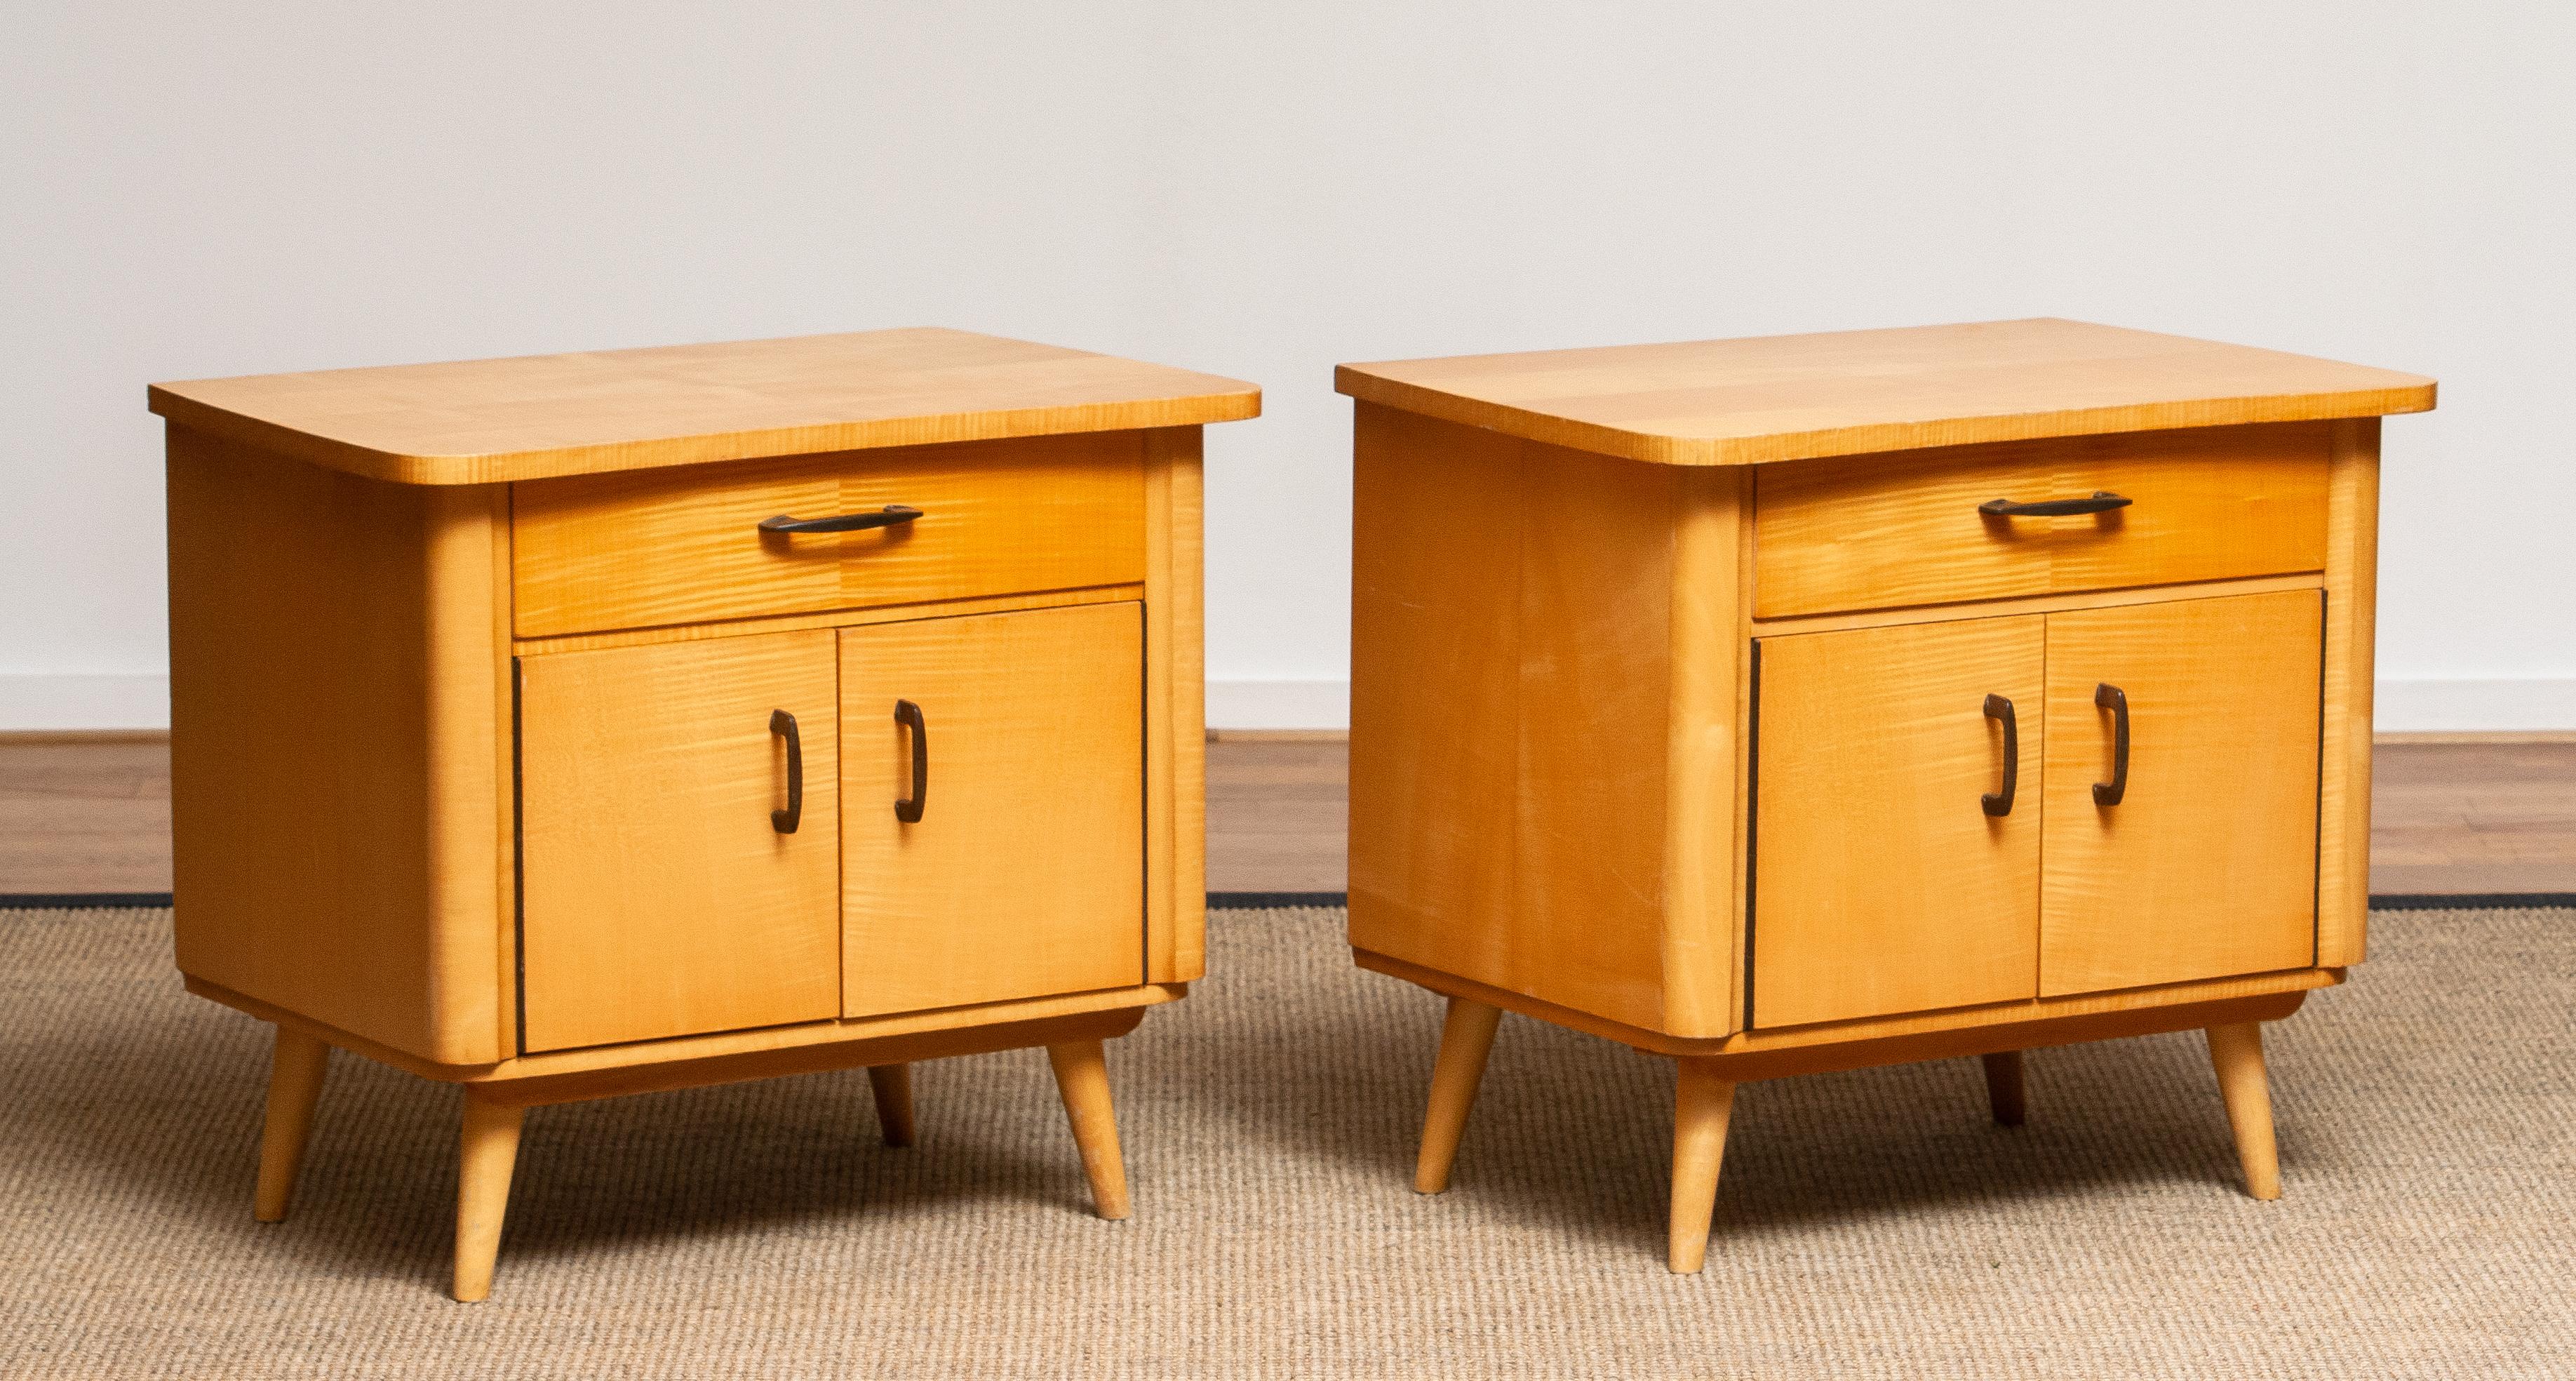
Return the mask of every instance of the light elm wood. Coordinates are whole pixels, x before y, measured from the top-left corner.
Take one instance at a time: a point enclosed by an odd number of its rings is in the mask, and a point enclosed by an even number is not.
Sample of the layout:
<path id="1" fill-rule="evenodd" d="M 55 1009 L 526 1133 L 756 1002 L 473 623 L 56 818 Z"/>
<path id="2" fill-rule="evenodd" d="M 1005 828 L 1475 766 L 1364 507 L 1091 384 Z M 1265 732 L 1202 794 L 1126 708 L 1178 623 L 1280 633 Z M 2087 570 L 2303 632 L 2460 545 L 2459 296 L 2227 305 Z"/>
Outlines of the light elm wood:
<path id="1" fill-rule="evenodd" d="M 2248 1021 L 2209 1026 L 2206 1031 L 2209 1052 L 2220 1086 L 2249 1196 L 2259 1200 L 2277 1200 L 2281 1191 L 2272 1109 L 2258 1022 Z"/>
<path id="2" fill-rule="evenodd" d="M 508 912 L 507 646 L 493 617 L 508 593 L 494 583 L 495 551 L 506 545 L 506 494 L 496 487 L 422 490 L 321 470 L 180 426 L 167 439 L 173 748 L 171 767 L 177 959 L 182 971 L 439 1063 L 485 1064 L 504 1053 Z"/>
<path id="3" fill-rule="evenodd" d="M 2340 972 L 2314 968 L 2116 992 L 2088 994 L 1784 1028 L 1749 1028 L 1727 1037 L 1687 1038 L 1625 1025 L 1385 956 L 1355 949 L 1354 960 L 1362 968 L 1400 978 L 1444 996 L 1462 996 L 1560 1026 L 1617 1041 L 1651 1053 L 1673 1056 L 1763 1057 L 1764 1068 L 1779 1063 L 1768 1057 L 1796 1054 L 1796 1068 L 1823 1070 L 1892 1062 L 1878 1058 L 1809 1060 L 1809 1055 L 1870 1048 L 1905 1049 L 1910 1042 L 1955 1056 L 2053 1042 L 1996 1036 L 2100 1019 L 2114 1035 L 2203 1028 L 2205 1021 L 2168 1022 L 2172 1011 L 2240 1001 L 2291 999 L 2291 1010 L 2306 991 L 2340 984 Z M 1930 1054 L 1900 1058 L 1941 1058 Z"/>
<path id="4" fill-rule="evenodd" d="M 254 1220 L 264 1222 L 282 1222 L 288 1214 L 316 1108 L 325 1079 L 329 1046 L 305 1032 L 281 1026 L 276 1028 L 272 1072 L 265 1113 L 254 1202 Z"/>
<path id="5" fill-rule="evenodd" d="M 1926 448 L 2037 438 L 2419 412 L 2434 406 L 2435 382 L 2425 377 L 2239 346 L 2058 319 L 2027 320 L 1352 364 L 1336 368 L 1335 389 L 1360 400 L 1528 439 L 1649 462 L 1691 465 L 1740 464 L 1871 453 L 1908 453 L 1896 466 L 1928 460 Z"/>
<path id="6" fill-rule="evenodd" d="M 2042 767 L 2052 711 L 2044 694 L 2045 621 L 2021 616 L 1762 639 L 1756 880 L 1750 981 L 1755 1026 L 1782 1027 L 2026 999 L 2036 995 L 2042 853 Z M 1990 815 L 1981 800 L 2002 790 L 2005 744 L 2001 724 L 1983 711 L 1990 694 L 2011 701 L 2017 722 L 2018 785 L 2010 814 Z"/>
<path id="7" fill-rule="evenodd" d="M 1138 432 L 1113 432 L 849 452 L 736 465 L 605 473 L 514 485 L 512 527 L 516 635 L 525 638 L 1062 590 L 1142 581 L 1146 567 L 1144 448 Z M 900 525 L 840 533 L 771 533 L 758 526 L 775 516 L 815 519 L 881 510 L 893 504 L 917 509 L 922 516 Z"/>
<path id="8" fill-rule="evenodd" d="M 1670 901 L 1664 890 L 1676 671 L 1670 647 L 1676 601 L 1673 532 L 1681 516 L 1682 472 L 1524 442 L 1519 502 L 1525 513 L 1518 563 L 1519 628 L 1513 925 L 1523 979 L 1538 996 L 1635 1024 L 1662 1024 L 1669 1005 L 1662 980 Z M 1728 708 L 1703 682 L 1683 733 Z M 1726 792 L 1726 763 L 1710 763 L 1704 790 L 1713 798 Z M 1679 931 L 1712 931 L 1705 895 Z M 1703 993 L 1698 995 L 1699 1019 L 1722 1022 Z"/>
<path id="9" fill-rule="evenodd" d="M 822 630 L 523 658 L 520 744 L 525 870 L 522 941 L 526 1051 L 556 1050 L 833 1018 L 840 1010 L 838 691 L 834 633 Z M 788 753 L 771 720 L 781 710 L 794 717 L 801 743 L 801 821 L 793 834 L 776 829 L 772 814 L 788 803 Z"/>
<path id="10" fill-rule="evenodd" d="M 1356 399 L 1350 870 L 1354 961 L 1466 1003 L 1525 1014 L 1687 1061 L 1675 1168 L 1673 1264 L 1700 1260 L 1717 1155 L 1707 1141 L 1711 1083 L 1961 1055 L 1989 1056 L 1990 1106 L 2006 1122 L 2020 1116 L 2019 1051 L 2039 1045 L 2283 1019 L 2355 955 L 2368 781 L 2351 759 L 2368 662 L 2363 454 L 2381 413 L 2429 408 L 2433 384 L 2415 376 L 2076 323 L 2041 321 L 1344 366 L 1338 386 Z M 2095 703 L 2104 683 L 2124 688 L 2131 727 L 2127 793 L 2110 793 L 2113 715 Z M 1982 514 L 1983 504 L 2126 497 L 2095 514 Z M 1435 1116 L 1425 1138 L 1426 1168 L 1455 1130 Z M 2347 888 L 2328 923 L 2320 888 Z"/>
<path id="11" fill-rule="evenodd" d="M 1098 1217 L 1119 1221 L 1129 1215 L 1129 1199 L 1102 1043 L 1092 1039 L 1049 1044 L 1048 1057 L 1090 1185 Z"/>
<path id="12" fill-rule="evenodd" d="M 1498 1007 L 1461 997 L 1449 998 L 1434 1069 L 1413 1188 L 1421 1194 L 1439 1194 L 1447 1189 L 1463 1130 L 1481 1081 L 1502 1012 Z"/>
<path id="13" fill-rule="evenodd" d="M 477 1302 L 489 1297 L 525 1113 L 523 1106 L 491 1101 L 469 1086 L 464 1092 L 461 1119 L 458 1192 L 454 1250 L 453 1297 L 461 1302 Z"/>
<path id="14" fill-rule="evenodd" d="M 1203 444 L 1201 428 L 1163 428 L 1144 433 L 1146 497 L 1146 866 L 1147 979 L 1153 982 L 1192 982 L 1205 974 L 1205 897 L 1208 890 L 1203 622 Z"/>
<path id="15" fill-rule="evenodd" d="M 1703 1269 L 1735 1089 L 1720 1067 L 1704 1059 L 1677 1059 L 1673 1163 L 1669 1209 L 1668 1268 L 1676 1274 L 1693 1274 Z"/>
<path id="16" fill-rule="evenodd" d="M 1536 987 L 1543 967 L 1514 911 L 1520 700 L 1519 617 L 1520 448 L 1515 440 L 1363 402 L 1355 409 L 1351 721 L 1348 854 L 1350 933 L 1354 946 L 1398 957 L 1443 962 L 1467 977 L 1511 987 Z"/>
<path id="17" fill-rule="evenodd" d="M 2315 949 L 2320 596 L 2298 591 L 2048 615 L 2048 698 L 2039 966 L 2040 992 L 2052 996 L 2308 967 Z M 2131 726 L 2126 790 L 2118 805 L 2098 804 L 2093 786 L 2113 777 L 2114 713 L 2096 705 L 2097 688 L 2108 683 L 2124 692 Z"/>
<path id="18" fill-rule="evenodd" d="M 915 1110 L 910 1066 L 907 1062 L 869 1066 L 868 1077 L 884 1143 L 891 1147 L 910 1147 L 916 1136 Z"/>
<path id="19" fill-rule="evenodd" d="M 1999 1126 L 2012 1127 L 2022 1126 L 2026 1119 L 2026 1090 L 2023 1052 L 2015 1050 L 1984 1053 L 1981 1061 L 1992 1117 Z"/>
<path id="20" fill-rule="evenodd" d="M 1816 615 L 1802 615 L 1753 620 L 1755 635 L 1765 637 L 1983 619 L 2002 614 L 2054 614 L 2082 610 L 2123 608 L 2163 603 L 2179 598 L 2210 598 L 2230 595 L 2323 590 L 2322 574 L 2313 572 L 2278 576 L 2250 577 L 2103 591 L 2091 591 Z"/>
<path id="21" fill-rule="evenodd" d="M 175 423 L 244 439 L 315 465 L 410 484 L 485 484 L 589 473 L 959 441 L 1186 426 L 1254 417 L 1259 413 L 1260 390 L 1243 382 L 1076 350 L 940 328 L 913 328 L 777 339 L 163 383 L 150 389 L 150 408 Z"/>
<path id="22" fill-rule="evenodd" d="M 1008 1048 L 1052 1046 L 1103 1212 L 1126 1211 L 1100 1048 L 1204 971 L 1199 422 L 1258 410 L 1249 387 L 1149 365 L 953 332 L 900 333 L 180 385 L 154 391 L 170 427 L 178 950 L 186 989 L 276 1024 L 283 1033 L 259 1206 L 283 1208 L 325 1045 L 466 1088 L 455 1282 L 460 1299 L 487 1292 L 523 1107 L 865 1065 L 889 1141 L 911 1140 L 910 1063 Z M 763 539 L 758 523 L 901 502 L 922 510 L 911 527 Z M 913 773 L 891 709 L 902 698 L 926 708 L 932 772 Z M 924 821 L 898 823 L 894 799 L 928 790 Z"/>
<path id="23" fill-rule="evenodd" d="M 2329 475 L 2329 564 L 2326 581 L 2319 770 L 2319 811 L 2324 824 L 2318 839 L 2316 962 L 2322 965 L 2358 964 L 2366 955 L 2371 863 L 2368 837 L 2360 827 L 2371 818 L 2378 493 L 2381 425 L 2376 417 L 2355 419 L 2337 426 Z"/>
<path id="24" fill-rule="evenodd" d="M 2322 570 L 2325 562 L 2330 423 L 2192 429 L 1956 447 L 1898 469 L 1868 455 L 1761 469 L 1756 475 L 1756 616 L 1764 618 Z M 1989 515 L 1980 506 L 1999 498 L 2019 502 L 2077 499 L 2108 492 L 2133 502 L 2104 513 L 2053 517 Z"/>
<path id="25" fill-rule="evenodd" d="M 1145 982 L 1141 608 L 1117 604 L 873 625 L 840 633 L 841 765 L 841 1012 L 865 1016 L 1136 985 Z M 913 779 L 914 731 L 897 721 L 898 703 L 917 705 L 926 726 L 928 781 L 919 820 L 900 820 L 895 803 L 926 789 Z"/>

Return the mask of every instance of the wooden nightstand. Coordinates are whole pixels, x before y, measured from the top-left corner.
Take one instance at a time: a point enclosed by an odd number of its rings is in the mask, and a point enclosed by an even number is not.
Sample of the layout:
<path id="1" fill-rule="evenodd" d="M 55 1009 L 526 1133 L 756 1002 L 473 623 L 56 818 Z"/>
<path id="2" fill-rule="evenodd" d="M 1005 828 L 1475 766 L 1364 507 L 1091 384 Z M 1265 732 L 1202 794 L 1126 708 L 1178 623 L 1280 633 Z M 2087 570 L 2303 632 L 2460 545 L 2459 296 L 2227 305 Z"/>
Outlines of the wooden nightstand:
<path id="1" fill-rule="evenodd" d="M 2378 416 L 2431 408 L 2433 381 L 2375 369 L 2072 322 L 2038 321 L 1343 366 L 1336 386 L 1357 400 L 1349 933 L 1357 961 L 1450 997 L 1415 1186 L 1444 1189 L 1501 1010 L 1518 1011 L 1678 1060 L 1669 1265 L 1701 1267 L 1734 1084 L 1747 1079 L 1947 1056 L 1983 1055 L 1996 1119 L 2019 1122 L 2023 1048 L 2205 1027 L 2250 1192 L 2279 1193 L 2259 1031 L 2364 956 Z"/>
<path id="2" fill-rule="evenodd" d="M 1123 1217 L 1127 1200 L 1101 1047 L 1203 972 L 1200 424 L 1256 416 L 1260 396 L 1245 383 L 954 330 L 912 331 L 165 384 L 150 393 L 168 428 L 177 959 L 190 990 L 278 1025 L 255 1214 L 283 1218 L 332 1045 L 465 1090 L 454 1293 L 485 1296 L 526 1106 L 867 1065 L 888 1142 L 911 1137 L 910 1060 L 1046 1046 L 1101 1215 Z"/>

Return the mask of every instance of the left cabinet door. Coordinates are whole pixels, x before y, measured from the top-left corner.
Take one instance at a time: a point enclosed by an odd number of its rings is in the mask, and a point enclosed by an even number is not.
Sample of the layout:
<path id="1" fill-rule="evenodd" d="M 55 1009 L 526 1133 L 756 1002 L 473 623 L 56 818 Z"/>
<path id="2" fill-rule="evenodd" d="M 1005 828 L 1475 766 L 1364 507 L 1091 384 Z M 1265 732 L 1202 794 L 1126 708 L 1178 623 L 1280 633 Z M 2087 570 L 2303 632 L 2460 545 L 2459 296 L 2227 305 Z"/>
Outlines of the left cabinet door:
<path id="1" fill-rule="evenodd" d="M 837 667 L 833 632 L 821 630 L 531 656 L 520 662 L 523 1048 L 532 1052 L 836 1018 L 839 1008 Z"/>

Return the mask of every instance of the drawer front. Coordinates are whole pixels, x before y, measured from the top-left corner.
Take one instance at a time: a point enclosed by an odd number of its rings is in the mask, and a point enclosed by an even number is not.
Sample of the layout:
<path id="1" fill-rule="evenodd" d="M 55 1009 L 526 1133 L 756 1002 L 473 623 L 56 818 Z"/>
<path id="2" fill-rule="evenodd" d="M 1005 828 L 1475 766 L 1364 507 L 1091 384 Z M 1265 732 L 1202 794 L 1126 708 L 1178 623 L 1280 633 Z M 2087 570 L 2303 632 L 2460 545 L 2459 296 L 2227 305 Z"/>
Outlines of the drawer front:
<path id="1" fill-rule="evenodd" d="M 765 463 L 624 472 L 521 483 L 513 492 L 514 627 L 518 637 L 533 637 L 1141 582 L 1145 570 L 1143 448 L 1140 433 L 1129 431 L 846 452 Z M 836 533 L 764 532 L 759 524 L 776 516 L 811 519 L 882 511 L 891 504 L 920 511 L 907 523 Z"/>
<path id="2" fill-rule="evenodd" d="M 2311 571 L 2324 567 L 2329 425 L 2301 423 L 2123 434 L 1925 451 L 1910 457 L 1868 456 L 1765 467 L 1756 479 L 1755 617 L 1767 618 Z M 2023 503 L 2089 498 L 2101 492 L 2132 501 L 2100 512 L 2057 516 L 2015 516 L 1982 511 L 1994 499 Z"/>

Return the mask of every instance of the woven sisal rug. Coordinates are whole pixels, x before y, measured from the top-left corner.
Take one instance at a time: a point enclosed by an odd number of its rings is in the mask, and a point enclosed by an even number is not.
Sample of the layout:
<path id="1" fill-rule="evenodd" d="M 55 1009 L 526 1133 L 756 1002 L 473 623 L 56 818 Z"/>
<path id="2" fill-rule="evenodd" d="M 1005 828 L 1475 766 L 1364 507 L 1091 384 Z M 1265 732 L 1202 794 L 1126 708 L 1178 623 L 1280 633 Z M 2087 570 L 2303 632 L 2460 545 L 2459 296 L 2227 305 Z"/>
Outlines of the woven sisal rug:
<path id="1" fill-rule="evenodd" d="M 1670 1066 L 1516 1017 L 1505 1023 L 1449 1195 L 1417 1198 L 1408 1172 L 1441 1006 L 1430 994 L 1350 968 L 1334 910 L 1230 911 L 1211 917 L 1211 978 L 1111 1050 L 1137 1216 L 1095 1221 L 1041 1054 L 1024 1051 L 920 1067 L 921 1145 L 897 1152 L 877 1145 L 864 1077 L 831 1074 L 532 1112 L 492 1302 L 462 1307 L 445 1299 L 457 1094 L 336 1054 L 293 1219 L 266 1227 L 248 1217 L 267 1028 L 179 991 L 163 910 L 0 912 L 0 1376 L 800 1377 L 1411 1376 L 2263 1377 L 2576 1376 L 2576 911 L 2478 910 L 2382 913 L 2369 963 L 2270 1037 L 2287 1197 L 2271 1205 L 2242 1198 L 2217 1091 L 2196 1036 L 2035 1052 L 2028 1127 L 1992 1128 L 1974 1060 L 1753 1084 L 1738 1099 L 1707 1273 L 1675 1278 L 1660 1263 Z"/>

